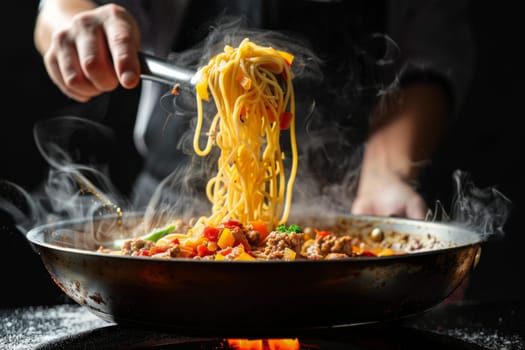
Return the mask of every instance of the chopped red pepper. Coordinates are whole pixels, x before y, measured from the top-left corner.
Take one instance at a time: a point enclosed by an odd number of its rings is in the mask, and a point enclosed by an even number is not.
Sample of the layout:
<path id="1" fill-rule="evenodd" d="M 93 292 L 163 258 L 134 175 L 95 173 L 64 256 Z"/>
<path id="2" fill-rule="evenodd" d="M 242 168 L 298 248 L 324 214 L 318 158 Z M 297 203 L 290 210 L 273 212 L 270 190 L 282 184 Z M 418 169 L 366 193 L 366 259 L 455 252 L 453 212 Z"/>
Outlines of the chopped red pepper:
<path id="1" fill-rule="evenodd" d="M 244 123 L 246 119 L 246 107 L 244 106 L 242 106 L 240 113 L 240 118 L 241 122 L 243 122 Z"/>
<path id="2" fill-rule="evenodd" d="M 280 129 L 283 130 L 288 129 L 290 126 L 293 116 L 294 115 L 290 112 L 282 112 L 280 116 Z"/>
<path id="3" fill-rule="evenodd" d="M 378 256 L 376 254 L 369 250 L 365 250 L 360 254 L 358 255 L 363 256 L 371 256 L 373 257 Z"/>
<path id="4" fill-rule="evenodd" d="M 233 220 L 231 219 L 221 224 L 222 227 L 227 228 L 233 228 L 237 227 L 242 228 L 242 223 L 236 220 Z"/>
<path id="5" fill-rule="evenodd" d="M 221 255 L 226 256 L 230 254 L 232 252 L 233 248 L 232 247 L 228 247 L 224 249 L 223 249 L 220 251 L 219 252 Z"/>
<path id="6" fill-rule="evenodd" d="M 328 231 L 320 231 L 316 229 L 315 231 L 316 233 L 316 238 L 318 239 L 326 237 L 330 235 L 331 233 Z"/>
<path id="7" fill-rule="evenodd" d="M 207 256 L 205 255 L 210 255 L 212 252 L 203 244 L 198 244 L 196 247 L 197 255 L 200 257 Z"/>
<path id="8" fill-rule="evenodd" d="M 138 256 L 151 256 L 151 254 L 149 250 L 146 250 L 142 249 L 144 250 L 140 250 L 135 254 Z"/>
<path id="9" fill-rule="evenodd" d="M 168 250 L 169 248 L 169 246 L 165 245 L 159 245 L 161 246 L 156 246 L 152 247 L 149 251 L 150 254 L 153 255 L 160 253 L 162 253 Z"/>
<path id="10" fill-rule="evenodd" d="M 218 239 L 220 231 L 218 228 L 212 227 L 205 227 L 203 234 L 209 241 L 216 242 Z"/>

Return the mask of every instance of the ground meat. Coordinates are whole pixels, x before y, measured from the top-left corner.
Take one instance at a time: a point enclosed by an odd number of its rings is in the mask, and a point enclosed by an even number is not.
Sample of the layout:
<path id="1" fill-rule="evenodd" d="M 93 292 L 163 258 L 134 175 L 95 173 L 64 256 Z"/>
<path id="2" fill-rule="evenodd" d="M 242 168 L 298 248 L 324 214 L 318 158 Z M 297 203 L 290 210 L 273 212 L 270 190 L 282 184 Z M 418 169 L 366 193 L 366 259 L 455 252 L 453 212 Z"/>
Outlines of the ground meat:
<path id="1" fill-rule="evenodd" d="M 154 246 L 154 243 L 150 241 L 139 239 L 135 239 L 133 240 L 128 240 L 124 242 L 122 246 L 121 251 L 124 255 L 131 255 L 136 252 L 137 252 L 141 249 L 149 249 Z"/>
<path id="2" fill-rule="evenodd" d="M 179 245 L 177 244 L 166 251 L 168 252 L 170 257 L 180 257 L 181 255 L 181 250 Z"/>
<path id="3" fill-rule="evenodd" d="M 215 260 L 215 255 L 206 255 L 201 257 L 197 255 L 196 256 L 192 258 L 195 260 Z"/>
<path id="4" fill-rule="evenodd" d="M 302 250 L 301 255 L 306 258 L 309 259 L 319 260 L 324 258 L 323 254 L 321 252 L 319 245 L 317 244 L 312 240 L 310 244 L 305 247 L 306 248 Z"/>
<path id="5" fill-rule="evenodd" d="M 298 233 L 292 233 L 273 231 L 268 236 L 266 241 L 266 245 L 263 252 L 263 256 L 269 259 L 283 259 L 284 255 L 285 248 L 288 248 L 294 251 L 298 254 L 300 254 L 301 248 L 304 242 L 304 234 Z"/>
<path id="6" fill-rule="evenodd" d="M 344 236 L 340 237 L 332 236 L 327 236 L 316 240 L 320 247 L 320 253 L 325 256 L 331 253 L 338 253 L 345 254 L 349 256 L 354 255 L 352 247 L 357 245 L 361 242 L 357 239 L 355 239 L 351 236 Z"/>
<path id="7" fill-rule="evenodd" d="M 261 238 L 261 236 L 259 232 L 254 230 L 249 230 L 245 232 L 245 233 L 246 238 L 251 247 L 252 246 L 258 246 L 261 242 L 260 236 Z"/>
<path id="8" fill-rule="evenodd" d="M 245 247 L 247 246 L 251 246 L 247 234 L 248 231 L 243 230 L 241 227 L 231 227 L 230 229 L 235 239 L 236 244 L 242 243 Z"/>

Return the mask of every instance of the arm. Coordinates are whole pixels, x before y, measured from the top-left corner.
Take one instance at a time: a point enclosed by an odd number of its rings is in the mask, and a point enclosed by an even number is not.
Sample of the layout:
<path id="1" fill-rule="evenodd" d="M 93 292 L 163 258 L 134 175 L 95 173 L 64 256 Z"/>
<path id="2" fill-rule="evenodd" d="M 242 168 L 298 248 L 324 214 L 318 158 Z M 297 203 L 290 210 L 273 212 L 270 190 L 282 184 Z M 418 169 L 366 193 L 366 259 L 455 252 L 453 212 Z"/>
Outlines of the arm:
<path id="1" fill-rule="evenodd" d="M 352 213 L 357 214 L 366 214 L 388 216 L 399 216 L 424 219 L 427 209 L 424 199 L 417 193 L 415 184 L 424 165 L 439 143 L 447 122 L 449 110 L 449 98 L 440 86 L 428 83 L 416 83 L 405 87 L 399 91 L 398 95 L 383 98 L 375 110 L 373 118 L 374 122 L 365 149 L 357 195 L 352 207 Z"/>
<path id="2" fill-rule="evenodd" d="M 44 59 L 44 63 L 49 76 L 62 92 L 71 98 L 81 102 L 85 102 L 96 96 L 114 89 L 120 84 L 126 88 L 134 88 L 139 82 L 140 69 L 137 55 L 140 45 L 140 36 L 138 27 L 132 16 L 123 8 L 114 4 L 103 5 L 99 7 L 93 2 L 86 0 L 48 0 L 43 2 L 35 24 L 34 35 L 35 46 Z"/>
<path id="3" fill-rule="evenodd" d="M 424 167 L 431 159 L 447 129 L 456 118 L 471 77 L 474 50 L 467 17 L 468 1 L 462 0 L 453 2 L 410 0 L 389 0 L 388 32 L 400 48 L 400 58 L 398 62 L 399 95 L 383 97 L 373 114 L 369 137 L 366 143 L 357 192 L 351 211 L 355 214 L 398 216 L 422 219 L 426 216 L 427 206 L 417 188 L 418 179 Z"/>

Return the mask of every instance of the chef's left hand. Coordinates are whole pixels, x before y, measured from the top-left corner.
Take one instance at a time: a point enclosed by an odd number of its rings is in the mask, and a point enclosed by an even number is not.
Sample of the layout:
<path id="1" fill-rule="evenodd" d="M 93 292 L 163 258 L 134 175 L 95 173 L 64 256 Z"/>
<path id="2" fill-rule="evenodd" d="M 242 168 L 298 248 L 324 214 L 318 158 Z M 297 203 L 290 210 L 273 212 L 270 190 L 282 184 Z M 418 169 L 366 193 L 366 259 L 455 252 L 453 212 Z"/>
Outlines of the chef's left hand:
<path id="1" fill-rule="evenodd" d="M 352 214 L 406 217 L 417 219 L 424 219 L 427 212 L 426 202 L 418 192 L 416 186 L 419 175 L 439 143 L 444 130 L 449 110 L 449 100 L 442 87 L 430 83 L 422 82 L 399 88 L 399 90 L 389 95 L 383 95 L 371 116 L 371 132 L 365 147 L 357 193 L 351 208 Z"/>
<path id="2" fill-rule="evenodd" d="M 366 176 L 362 176 L 358 192 L 351 209 L 352 213 L 358 215 L 373 215 L 399 217 L 404 217 L 416 219 L 424 219 L 428 209 L 425 201 L 422 197 L 407 180 L 394 172 L 383 169 L 366 169 Z"/>

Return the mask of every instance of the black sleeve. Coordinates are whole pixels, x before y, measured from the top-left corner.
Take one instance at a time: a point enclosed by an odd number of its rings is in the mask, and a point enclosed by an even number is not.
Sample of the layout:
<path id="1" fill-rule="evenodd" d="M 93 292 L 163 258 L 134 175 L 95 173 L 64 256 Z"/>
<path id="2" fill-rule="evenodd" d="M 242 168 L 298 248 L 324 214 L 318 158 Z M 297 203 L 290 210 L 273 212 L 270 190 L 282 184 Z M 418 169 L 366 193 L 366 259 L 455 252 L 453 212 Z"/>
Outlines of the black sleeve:
<path id="1" fill-rule="evenodd" d="M 435 0 L 388 0 L 387 32 L 400 48 L 401 58 L 398 69 L 400 84 L 409 84 L 421 80 L 435 82 L 443 86 L 450 95 L 452 103 L 453 116 L 457 115 L 472 79 L 475 50 L 470 24 L 468 0 L 443 1 Z"/>

